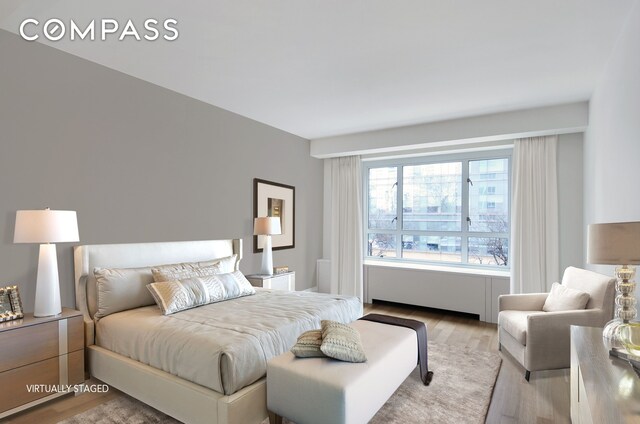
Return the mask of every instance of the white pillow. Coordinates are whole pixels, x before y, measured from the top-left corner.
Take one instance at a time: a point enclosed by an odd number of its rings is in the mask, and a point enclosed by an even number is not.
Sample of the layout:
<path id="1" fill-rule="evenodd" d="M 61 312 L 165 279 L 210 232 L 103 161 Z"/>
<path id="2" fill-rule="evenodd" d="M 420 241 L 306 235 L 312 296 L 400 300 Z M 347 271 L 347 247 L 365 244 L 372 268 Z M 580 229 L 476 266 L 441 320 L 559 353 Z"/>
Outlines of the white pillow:
<path id="1" fill-rule="evenodd" d="M 235 253 L 234 255 L 227 257 L 219 259 L 220 271 L 225 274 L 227 273 L 231 273 L 235 272 L 235 268 L 237 260 L 237 256 Z"/>
<path id="2" fill-rule="evenodd" d="M 209 276 L 188 278 L 181 280 L 156 282 L 146 285 L 162 312 L 166 315 L 207 304 L 249 295 L 255 294 L 255 289 L 239 270 L 231 273 L 213 275 Z"/>
<path id="3" fill-rule="evenodd" d="M 233 271 L 236 263 L 236 255 L 208 261 L 163 265 L 152 267 L 128 268 L 94 268 L 94 274 L 96 279 L 97 299 L 97 310 L 93 318 L 99 319 L 113 313 L 154 304 L 154 298 L 146 288 L 147 284 L 154 282 L 153 271 L 157 269 L 177 272 L 181 271 L 188 274 L 184 278 L 209 275 L 213 273 L 227 273 Z M 180 278 L 170 278 L 171 281 Z"/>
<path id="4" fill-rule="evenodd" d="M 237 255 L 227 257 L 204 262 L 198 262 L 184 263 L 156 266 L 151 269 L 154 282 L 170 281 L 179 280 L 190 278 L 205 277 L 217 274 L 230 273 L 234 271 Z"/>
<path id="5" fill-rule="evenodd" d="M 112 269 L 102 268 L 94 268 L 94 274 L 96 279 L 97 293 L 97 310 L 94 317 L 98 319 L 114 313 L 144 306 L 153 305 L 154 299 L 144 287 L 154 281 L 150 267 L 143 267 L 141 268 L 116 268 Z"/>
<path id="6" fill-rule="evenodd" d="M 578 310 L 585 309 L 590 297 L 588 293 L 584 292 L 564 286 L 556 282 L 552 286 L 551 290 L 543 306 L 543 311 L 548 312 L 571 310 Z"/>

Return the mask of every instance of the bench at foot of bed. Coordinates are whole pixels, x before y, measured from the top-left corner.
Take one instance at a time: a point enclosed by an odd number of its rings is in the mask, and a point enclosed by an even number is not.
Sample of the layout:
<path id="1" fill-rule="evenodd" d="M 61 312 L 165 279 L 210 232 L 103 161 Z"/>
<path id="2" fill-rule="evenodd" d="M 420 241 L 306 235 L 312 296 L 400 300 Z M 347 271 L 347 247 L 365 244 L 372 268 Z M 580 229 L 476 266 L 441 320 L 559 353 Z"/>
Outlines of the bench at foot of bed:
<path id="1" fill-rule="evenodd" d="M 292 353 L 287 352 L 270 360 L 267 366 L 267 403 L 272 424 L 278 423 L 283 416 L 299 424 L 351 424 L 368 422 L 416 367 L 418 354 L 415 330 L 368 321 L 359 320 L 349 324 L 359 332 L 367 359 L 366 363 L 349 363 L 326 358 L 296 358 Z"/>

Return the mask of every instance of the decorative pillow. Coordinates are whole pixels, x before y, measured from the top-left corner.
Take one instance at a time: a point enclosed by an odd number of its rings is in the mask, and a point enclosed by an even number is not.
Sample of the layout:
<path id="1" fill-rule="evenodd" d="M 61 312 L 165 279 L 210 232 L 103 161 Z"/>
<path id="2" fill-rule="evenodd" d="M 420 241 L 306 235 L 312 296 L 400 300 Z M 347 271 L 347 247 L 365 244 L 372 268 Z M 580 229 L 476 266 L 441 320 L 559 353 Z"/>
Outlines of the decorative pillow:
<path id="1" fill-rule="evenodd" d="M 157 268 L 152 268 L 153 278 L 154 282 L 159 282 L 181 280 L 190 278 L 205 277 L 216 275 L 221 273 L 219 263 L 207 266 L 192 267 L 186 268 L 171 268 L 167 267 Z M 175 265 L 176 267 L 180 265 Z"/>
<path id="2" fill-rule="evenodd" d="M 97 295 L 97 310 L 93 318 L 99 319 L 113 313 L 145 306 L 152 305 L 154 300 L 150 293 L 145 288 L 147 284 L 153 282 L 153 278 L 150 266 L 142 268 L 121 268 L 117 269 L 95 268 L 94 273 L 96 279 Z"/>
<path id="3" fill-rule="evenodd" d="M 190 278 L 201 277 L 205 277 L 217 274 L 230 273 L 234 271 L 236 260 L 236 254 L 232 256 L 220 259 L 202 262 L 195 262 L 156 266 L 151 269 L 153 276 L 155 282 L 180 280 Z"/>
<path id="4" fill-rule="evenodd" d="M 216 260 L 219 262 L 221 273 L 232 273 L 236 271 L 235 266 L 236 268 L 237 257 L 236 253 L 234 255 Z"/>
<path id="5" fill-rule="evenodd" d="M 297 342 L 291 349 L 291 351 L 295 356 L 300 358 L 317 357 L 323 357 L 327 356 L 320 349 L 322 342 L 322 330 L 311 330 L 303 333 L 298 337 Z"/>
<path id="6" fill-rule="evenodd" d="M 564 286 L 556 282 L 552 286 L 551 290 L 543 306 L 543 311 L 548 312 L 585 309 L 590 297 L 588 293 L 584 292 Z"/>
<path id="7" fill-rule="evenodd" d="M 237 271 L 221 274 L 215 275 L 225 289 L 225 300 L 254 294 L 256 293 L 255 289 L 242 273 L 243 272 Z"/>
<path id="8" fill-rule="evenodd" d="M 156 282 L 146 285 L 149 291 L 162 311 L 164 315 L 170 314 L 203 305 L 253 294 L 255 294 L 255 290 L 240 271 L 231 273 L 211 275 L 211 276 L 189 278 L 180 280 Z"/>
<path id="9" fill-rule="evenodd" d="M 321 320 L 322 330 L 322 343 L 320 349 L 326 356 L 343 361 L 350 362 L 364 362 L 367 360 L 362 345 L 359 333 L 353 328 L 347 325 L 335 321 Z"/>

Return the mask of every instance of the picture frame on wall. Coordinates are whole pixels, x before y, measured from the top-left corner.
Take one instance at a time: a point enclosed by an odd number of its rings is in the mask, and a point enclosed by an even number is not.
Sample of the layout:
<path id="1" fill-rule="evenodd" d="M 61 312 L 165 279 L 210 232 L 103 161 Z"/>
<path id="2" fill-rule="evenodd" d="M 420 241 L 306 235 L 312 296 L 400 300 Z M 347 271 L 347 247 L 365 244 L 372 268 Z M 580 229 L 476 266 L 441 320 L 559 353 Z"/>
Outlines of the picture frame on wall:
<path id="1" fill-rule="evenodd" d="M 280 219 L 282 234 L 272 236 L 272 250 L 290 249 L 295 247 L 295 187 L 280 183 L 254 178 L 254 218 L 261 217 L 279 217 Z M 264 236 L 260 236 L 254 235 L 253 251 L 256 253 L 262 252 L 264 244 Z"/>
<path id="2" fill-rule="evenodd" d="M 14 286 L 0 287 L 0 322 L 20 319 L 24 317 L 21 300 L 17 286 L 13 285 Z"/>

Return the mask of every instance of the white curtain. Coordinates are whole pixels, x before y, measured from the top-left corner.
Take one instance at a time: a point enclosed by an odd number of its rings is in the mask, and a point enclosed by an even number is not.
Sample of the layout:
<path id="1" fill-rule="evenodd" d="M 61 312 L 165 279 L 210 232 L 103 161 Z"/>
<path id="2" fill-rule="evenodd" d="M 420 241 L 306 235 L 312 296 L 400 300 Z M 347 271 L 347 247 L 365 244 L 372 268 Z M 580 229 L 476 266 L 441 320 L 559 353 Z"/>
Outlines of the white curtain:
<path id="1" fill-rule="evenodd" d="M 513 197 L 511 247 L 511 293 L 524 293 L 548 292 L 552 283 L 558 281 L 559 273 L 558 201 L 557 176 L 556 164 L 557 158 L 557 136 L 523 138 L 515 141 L 513 156 Z M 582 249 L 581 245 L 575 248 Z"/>
<path id="2" fill-rule="evenodd" d="M 330 252 L 331 264 L 331 293 L 356 296 L 363 300 L 362 261 L 362 185 L 361 162 L 359 155 L 330 159 L 331 163 L 331 248 Z"/>

